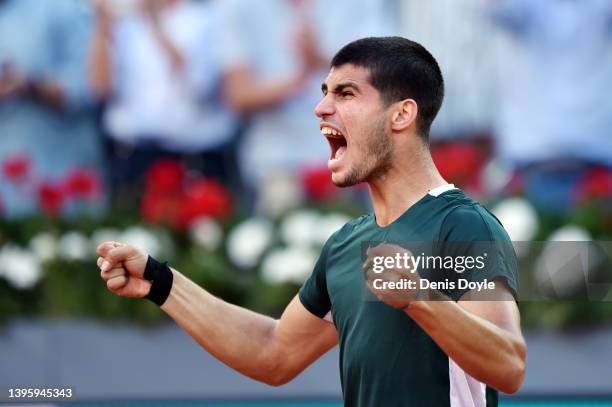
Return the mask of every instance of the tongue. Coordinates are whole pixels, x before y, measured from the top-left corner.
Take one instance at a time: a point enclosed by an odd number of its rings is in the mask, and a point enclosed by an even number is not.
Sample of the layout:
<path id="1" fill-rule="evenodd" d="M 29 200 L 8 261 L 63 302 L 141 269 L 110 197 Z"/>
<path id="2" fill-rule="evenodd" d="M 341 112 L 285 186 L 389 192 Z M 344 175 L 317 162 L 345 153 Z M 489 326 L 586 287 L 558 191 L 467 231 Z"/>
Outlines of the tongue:
<path id="1" fill-rule="evenodd" d="M 347 147 L 346 146 L 342 146 L 337 149 L 335 154 L 334 159 L 339 159 L 343 156 L 346 151 Z"/>

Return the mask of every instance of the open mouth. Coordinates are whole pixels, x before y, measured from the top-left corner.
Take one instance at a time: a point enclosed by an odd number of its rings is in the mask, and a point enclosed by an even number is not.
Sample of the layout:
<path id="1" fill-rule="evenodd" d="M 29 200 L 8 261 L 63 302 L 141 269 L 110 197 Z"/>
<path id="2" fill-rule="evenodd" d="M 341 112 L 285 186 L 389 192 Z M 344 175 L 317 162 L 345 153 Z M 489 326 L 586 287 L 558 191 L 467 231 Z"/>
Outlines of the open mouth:
<path id="1" fill-rule="evenodd" d="M 321 133 L 326 137 L 330 146 L 331 152 L 330 161 L 340 160 L 345 153 L 347 149 L 347 140 L 341 132 L 334 128 L 323 126 L 321 129 Z"/>

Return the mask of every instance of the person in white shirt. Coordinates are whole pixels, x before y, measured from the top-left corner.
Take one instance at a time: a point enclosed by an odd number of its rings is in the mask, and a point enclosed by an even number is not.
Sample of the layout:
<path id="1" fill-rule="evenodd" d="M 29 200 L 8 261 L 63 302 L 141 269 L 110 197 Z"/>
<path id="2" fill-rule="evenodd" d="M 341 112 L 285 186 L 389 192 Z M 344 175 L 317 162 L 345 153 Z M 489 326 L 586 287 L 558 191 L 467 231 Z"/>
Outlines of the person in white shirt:
<path id="1" fill-rule="evenodd" d="M 218 14 L 214 3 L 183 0 L 140 0 L 133 9 L 116 14 L 108 0 L 97 0 L 97 34 L 91 48 L 91 84 L 99 97 L 108 101 L 103 116 L 103 125 L 111 140 L 111 146 L 114 153 L 111 158 L 115 184 L 133 184 L 152 162 L 163 157 L 185 158 L 187 165 L 208 175 L 225 180 L 231 176 L 231 143 L 237 132 L 238 121 L 233 113 L 224 105 L 220 96 L 220 79 Z"/>

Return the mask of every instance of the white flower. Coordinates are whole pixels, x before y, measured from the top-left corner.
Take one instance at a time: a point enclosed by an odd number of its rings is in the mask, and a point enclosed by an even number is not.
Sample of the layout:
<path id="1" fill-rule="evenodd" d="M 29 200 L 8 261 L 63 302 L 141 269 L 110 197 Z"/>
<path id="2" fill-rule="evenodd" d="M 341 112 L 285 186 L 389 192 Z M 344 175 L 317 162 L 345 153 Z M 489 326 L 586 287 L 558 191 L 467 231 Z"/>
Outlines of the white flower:
<path id="1" fill-rule="evenodd" d="M 509 198 L 496 205 L 492 210 L 493 214 L 499 219 L 513 241 L 527 241 L 531 240 L 537 231 L 538 225 L 537 213 L 531 204 L 523 198 Z"/>
<path id="2" fill-rule="evenodd" d="M 159 257 L 161 250 L 161 245 L 159 239 L 152 232 L 145 228 L 140 226 L 133 226 L 123 231 L 119 238 L 119 242 L 131 245 L 154 257 Z"/>
<path id="3" fill-rule="evenodd" d="M 48 261 L 53 259 L 56 257 L 58 250 L 58 242 L 55 236 L 48 232 L 43 232 L 38 234 L 30 240 L 29 246 L 32 251 L 37 257 L 41 261 Z"/>
<path id="4" fill-rule="evenodd" d="M 272 218 L 276 218 L 290 210 L 299 207 L 304 199 L 302 189 L 297 179 L 292 175 L 283 173 L 279 173 L 268 177 L 260 189 L 260 196 L 258 204 L 258 211 Z"/>
<path id="5" fill-rule="evenodd" d="M 73 231 L 65 234 L 60 238 L 58 251 L 60 257 L 70 260 L 83 260 L 95 256 L 95 252 L 86 236 L 79 232 Z"/>
<path id="6" fill-rule="evenodd" d="M 523 257 L 528 253 L 529 245 L 523 242 L 531 241 L 538 229 L 539 225 L 536 211 L 533 207 L 527 200 L 520 198 L 509 198 L 499 203 L 492 209 L 492 213 L 499 219 L 513 242 L 516 253 L 519 257 Z"/>
<path id="7" fill-rule="evenodd" d="M 223 231 L 217 222 L 213 219 L 209 217 L 199 217 L 190 223 L 189 230 L 189 234 L 192 241 L 199 247 L 209 251 L 213 251 L 217 250 L 222 242 L 223 236 Z"/>
<path id="8" fill-rule="evenodd" d="M 348 222 L 352 219 L 348 216 L 340 213 L 332 213 L 326 215 L 319 218 L 318 224 L 317 222 L 315 243 L 321 246 L 331 237 L 331 235 L 340 229 Z"/>
<path id="9" fill-rule="evenodd" d="M 279 284 L 287 282 L 291 282 L 297 284 L 302 284 L 312 272 L 317 259 L 317 253 L 311 249 L 300 247 L 288 247 L 290 248 L 277 249 L 268 254 L 262 262 L 262 278 L 266 281 L 273 284 Z"/>
<path id="10" fill-rule="evenodd" d="M 301 210 L 289 214 L 284 218 L 280 226 L 280 234 L 283 241 L 289 245 L 294 245 L 300 247 L 307 247 L 313 244 L 317 236 L 317 228 L 319 224 L 320 217 L 317 212 L 310 210 Z"/>
<path id="11" fill-rule="evenodd" d="M 550 241 L 591 241 L 592 238 L 589 232 L 585 229 L 581 227 L 574 225 L 566 225 L 552 232 L 549 236 L 547 240 Z"/>
<path id="12" fill-rule="evenodd" d="M 227 247 L 228 255 L 232 262 L 238 266 L 244 268 L 250 268 L 255 266 L 263 253 L 271 243 L 273 236 L 273 225 L 269 220 L 261 218 L 251 218 L 241 223 L 231 231 L 227 240 Z"/>
<path id="13" fill-rule="evenodd" d="M 11 245 L 6 245 L 0 251 L 0 275 L 4 276 L 9 283 L 14 287 L 20 289 L 28 289 L 33 287 L 39 280 L 41 276 L 41 271 L 40 262 L 36 255 L 27 250 Z"/>
<path id="14" fill-rule="evenodd" d="M 97 248 L 100 244 L 104 242 L 115 241 L 119 241 L 121 233 L 118 229 L 112 228 L 101 228 L 94 231 L 92 235 L 90 240 L 93 248 Z"/>
<path id="15" fill-rule="evenodd" d="M 589 248 L 587 243 L 561 243 L 565 242 L 590 242 L 591 238 L 589 232 L 582 228 L 574 225 L 566 225 L 553 232 L 548 238 L 540 255 L 535 263 L 535 280 L 541 292 L 558 299 L 568 299 L 586 287 L 586 273 L 589 267 L 595 266 L 589 262 L 593 248 Z"/>

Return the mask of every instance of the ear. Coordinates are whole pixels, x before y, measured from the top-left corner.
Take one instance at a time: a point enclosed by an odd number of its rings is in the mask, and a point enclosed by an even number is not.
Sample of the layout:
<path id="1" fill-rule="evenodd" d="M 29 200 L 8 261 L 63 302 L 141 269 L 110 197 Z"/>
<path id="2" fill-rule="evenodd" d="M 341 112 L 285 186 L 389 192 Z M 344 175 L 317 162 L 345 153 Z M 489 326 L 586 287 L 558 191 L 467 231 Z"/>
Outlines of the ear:
<path id="1" fill-rule="evenodd" d="M 393 110 L 391 119 L 392 119 L 391 127 L 393 131 L 399 132 L 404 131 L 409 128 L 412 124 L 416 122 L 417 115 L 418 111 L 418 107 L 416 103 L 413 99 L 405 99 L 395 103 Z"/>

